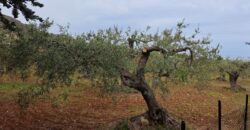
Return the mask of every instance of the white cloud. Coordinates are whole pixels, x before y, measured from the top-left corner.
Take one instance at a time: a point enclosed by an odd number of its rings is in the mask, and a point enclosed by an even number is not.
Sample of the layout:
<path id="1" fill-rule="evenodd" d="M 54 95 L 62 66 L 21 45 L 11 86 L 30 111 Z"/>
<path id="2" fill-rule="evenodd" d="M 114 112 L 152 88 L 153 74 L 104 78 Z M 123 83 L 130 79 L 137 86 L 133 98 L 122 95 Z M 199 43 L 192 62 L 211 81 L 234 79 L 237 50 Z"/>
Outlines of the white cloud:
<path id="1" fill-rule="evenodd" d="M 249 35 L 250 35 L 250 0 L 70 0 L 72 1 L 64 0 L 42 0 L 40 1 L 46 5 L 43 9 L 35 8 L 36 12 L 43 17 L 51 17 L 56 23 L 64 25 L 70 23 L 71 27 L 70 31 L 73 33 L 80 33 L 85 31 L 94 30 L 101 28 L 106 28 L 112 26 L 117 25 L 123 28 L 130 26 L 134 28 L 144 28 L 148 25 L 152 26 L 153 28 L 174 27 L 178 21 L 185 19 L 185 21 L 193 26 L 199 26 L 204 35 L 208 34 L 212 34 L 212 38 L 215 43 L 224 43 L 225 48 L 229 48 L 226 46 L 232 46 L 234 42 L 241 43 L 245 41 L 250 41 Z M 230 51 L 223 51 L 223 55 L 229 55 Z M 244 44 L 239 46 L 244 48 Z M 242 55 L 247 56 L 247 54 L 239 54 Z"/>

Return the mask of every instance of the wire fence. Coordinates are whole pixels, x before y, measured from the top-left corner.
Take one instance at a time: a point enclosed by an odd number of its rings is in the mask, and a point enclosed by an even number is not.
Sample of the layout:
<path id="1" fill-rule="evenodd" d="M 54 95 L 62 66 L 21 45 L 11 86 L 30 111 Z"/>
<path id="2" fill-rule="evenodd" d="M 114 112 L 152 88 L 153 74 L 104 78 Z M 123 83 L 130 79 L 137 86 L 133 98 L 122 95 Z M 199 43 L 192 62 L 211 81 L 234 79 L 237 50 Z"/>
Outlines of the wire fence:
<path id="1" fill-rule="evenodd" d="M 248 124 L 247 126 L 248 120 L 248 95 L 246 95 L 245 102 L 244 117 L 244 119 L 243 124 L 239 124 L 239 125 L 243 125 L 244 129 L 244 130 L 248 130 Z M 222 103 L 219 99 L 218 102 L 218 130 L 222 130 L 222 109 L 221 105 Z M 185 121 L 182 121 L 181 124 L 181 130 L 185 130 L 186 129 L 186 125 Z"/>

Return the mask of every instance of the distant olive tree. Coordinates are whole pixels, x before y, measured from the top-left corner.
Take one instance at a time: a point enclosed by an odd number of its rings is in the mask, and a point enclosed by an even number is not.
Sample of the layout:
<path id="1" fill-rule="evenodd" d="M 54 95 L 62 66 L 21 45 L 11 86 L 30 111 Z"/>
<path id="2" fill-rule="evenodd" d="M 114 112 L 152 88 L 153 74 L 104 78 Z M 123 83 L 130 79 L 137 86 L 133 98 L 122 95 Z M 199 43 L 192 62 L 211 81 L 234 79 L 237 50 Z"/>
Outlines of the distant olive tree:
<path id="1" fill-rule="evenodd" d="M 230 85 L 232 90 L 238 91 L 242 89 L 242 88 L 237 82 L 241 74 L 242 76 L 247 75 L 248 75 L 249 72 L 250 62 L 238 59 L 220 59 L 218 64 L 219 66 L 218 65 L 221 74 L 228 74 L 229 80 Z"/>

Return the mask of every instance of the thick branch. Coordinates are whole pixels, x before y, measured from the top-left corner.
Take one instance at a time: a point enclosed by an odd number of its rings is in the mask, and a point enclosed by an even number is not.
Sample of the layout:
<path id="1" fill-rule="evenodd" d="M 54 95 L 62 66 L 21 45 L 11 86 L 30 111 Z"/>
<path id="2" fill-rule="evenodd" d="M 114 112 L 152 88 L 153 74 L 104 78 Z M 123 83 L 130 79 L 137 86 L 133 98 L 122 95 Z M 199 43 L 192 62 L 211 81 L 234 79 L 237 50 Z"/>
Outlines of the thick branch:
<path id="1" fill-rule="evenodd" d="M 121 76 L 121 80 L 123 84 L 131 88 L 133 88 L 137 90 L 138 90 L 138 86 L 139 88 L 140 86 L 136 77 L 128 71 L 123 68 L 121 68 L 120 72 Z"/>
<path id="2" fill-rule="evenodd" d="M 139 61 L 137 68 L 136 74 L 137 78 L 139 78 L 141 81 L 144 76 L 144 69 L 145 67 L 151 52 L 156 51 L 163 53 L 167 53 L 168 52 L 164 49 L 157 46 L 153 46 L 153 47 L 144 48 L 142 51 L 142 54 Z M 191 48 L 187 47 L 184 48 L 174 49 L 170 51 L 170 54 L 173 55 L 177 53 L 182 52 L 189 50 L 190 54 L 190 65 L 192 64 L 193 58 L 193 52 Z"/>
<path id="3" fill-rule="evenodd" d="M 136 74 L 136 76 L 139 80 L 143 80 L 144 76 L 144 69 L 145 67 L 151 52 L 155 51 L 159 51 L 163 53 L 166 52 L 164 49 L 157 46 L 152 46 L 154 47 L 145 48 L 143 49 L 141 55 L 140 59 L 138 63 Z"/>
<path id="4" fill-rule="evenodd" d="M 136 41 L 131 38 L 126 39 L 128 40 L 129 47 L 132 49 L 134 48 L 134 42 Z"/>
<path id="5" fill-rule="evenodd" d="M 172 55 L 173 55 L 180 52 L 184 52 L 188 50 L 190 52 L 190 56 L 189 61 L 190 59 L 190 66 L 192 64 L 193 60 L 193 52 L 191 48 L 187 47 L 184 48 L 174 49 L 171 51 Z"/>
<path id="6" fill-rule="evenodd" d="M 147 40 L 149 41 L 140 39 L 132 38 L 128 38 L 127 40 L 130 48 L 133 49 L 134 49 L 134 43 L 140 43 L 140 42 L 144 43 L 148 43 L 154 41 L 152 40 Z"/>

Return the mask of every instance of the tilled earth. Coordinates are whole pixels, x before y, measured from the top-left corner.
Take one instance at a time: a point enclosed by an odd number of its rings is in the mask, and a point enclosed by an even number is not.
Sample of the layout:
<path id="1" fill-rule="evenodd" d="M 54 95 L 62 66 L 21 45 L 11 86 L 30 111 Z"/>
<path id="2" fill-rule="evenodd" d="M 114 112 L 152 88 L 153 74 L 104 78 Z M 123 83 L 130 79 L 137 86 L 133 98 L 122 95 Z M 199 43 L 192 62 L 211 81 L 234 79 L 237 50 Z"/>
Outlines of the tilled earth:
<path id="1" fill-rule="evenodd" d="M 30 129 L 51 130 L 71 130 L 82 129 L 86 130 L 99 129 L 110 129 L 114 123 L 142 113 L 147 110 L 146 106 L 140 94 L 138 93 L 121 93 L 123 92 L 108 94 L 102 94 L 99 89 L 87 87 L 88 88 L 76 87 L 71 87 L 69 95 L 66 101 L 55 102 L 41 97 L 31 104 L 29 108 L 24 110 L 20 109 L 16 102 L 16 92 L 11 90 L 0 90 L 0 130 L 13 130 L 17 129 L 24 130 Z M 175 117 L 186 122 L 189 128 L 200 130 L 217 129 L 217 103 L 219 99 L 222 101 L 223 127 L 226 130 L 240 130 L 242 125 L 245 95 L 248 91 L 236 93 L 224 88 L 229 85 L 226 83 L 221 83 L 216 81 L 212 83 L 210 87 L 205 88 L 201 90 L 189 85 L 183 85 L 175 86 L 170 88 L 170 93 L 163 95 L 156 91 L 157 99 L 163 107 L 164 107 Z M 58 89 L 52 92 L 48 97 L 52 95 L 57 95 L 62 90 Z"/>

